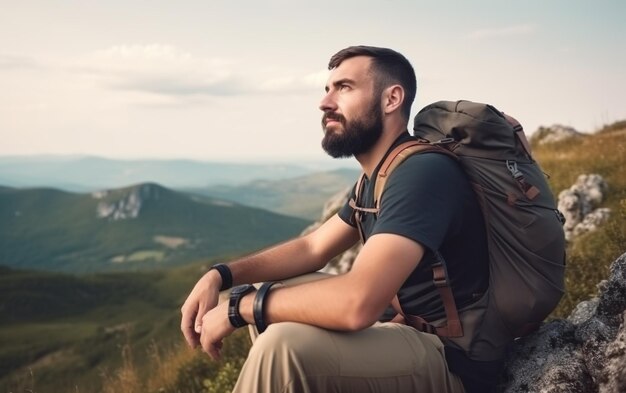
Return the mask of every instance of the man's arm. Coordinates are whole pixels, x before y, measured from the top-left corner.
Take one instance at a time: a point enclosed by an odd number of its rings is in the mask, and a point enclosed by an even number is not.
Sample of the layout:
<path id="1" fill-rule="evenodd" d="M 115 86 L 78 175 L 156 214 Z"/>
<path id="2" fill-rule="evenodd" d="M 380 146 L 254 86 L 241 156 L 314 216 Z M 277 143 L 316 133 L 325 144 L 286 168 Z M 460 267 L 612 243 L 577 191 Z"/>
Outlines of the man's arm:
<path id="1" fill-rule="evenodd" d="M 425 249 L 418 243 L 400 235 L 383 233 L 370 237 L 359 254 L 350 272 L 345 274 L 294 286 L 273 289 L 268 297 L 264 314 L 269 323 L 288 321 L 299 322 L 334 330 L 356 331 L 365 328 L 376 322 L 404 282 L 422 258 Z M 234 331 L 228 320 L 226 305 L 220 305 L 205 315 L 201 338 L 202 348 L 213 357 L 218 357 L 222 339 Z M 240 313 L 247 322 L 254 323 L 252 308 L 254 293 L 243 297 L 240 306 Z"/>
<path id="2" fill-rule="evenodd" d="M 278 245 L 239 260 L 229 263 L 235 285 L 265 281 L 274 281 L 293 277 L 321 269 L 331 258 L 346 250 L 358 240 L 356 229 L 347 224 L 335 215 L 314 231 L 306 235 Z M 217 305 L 221 278 L 217 271 L 211 269 L 197 283 L 181 308 L 181 329 L 190 346 L 195 347 L 199 342 L 199 335 L 203 316 Z"/>
<path id="3" fill-rule="evenodd" d="M 291 287 L 274 288 L 267 302 L 266 316 L 269 323 L 291 321 L 304 323 L 330 329 L 353 331 L 368 327 L 378 320 L 402 285 L 421 259 L 424 251 L 420 244 L 402 236 L 391 234 L 378 234 L 369 238 L 348 273 Z M 241 305 L 241 313 L 245 320 L 253 324 L 252 311 L 253 293 L 245 297 Z"/>
<path id="4" fill-rule="evenodd" d="M 355 228 L 345 223 L 338 215 L 334 215 L 314 231 L 306 235 L 233 262 L 229 264 L 233 277 L 234 285 L 267 281 L 274 281 L 293 277 L 316 271 L 324 267 L 328 261 L 353 245 L 358 241 L 358 234 Z"/>

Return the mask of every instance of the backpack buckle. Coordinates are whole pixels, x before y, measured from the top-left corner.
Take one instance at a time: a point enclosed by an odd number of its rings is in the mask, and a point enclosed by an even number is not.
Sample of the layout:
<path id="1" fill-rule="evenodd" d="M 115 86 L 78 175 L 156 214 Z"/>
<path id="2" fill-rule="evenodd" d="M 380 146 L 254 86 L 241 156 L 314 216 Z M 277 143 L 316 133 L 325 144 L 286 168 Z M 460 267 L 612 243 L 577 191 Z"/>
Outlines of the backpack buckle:
<path id="1" fill-rule="evenodd" d="M 437 145 L 448 144 L 456 142 L 457 141 L 453 138 L 449 137 L 445 138 L 444 138 L 432 143 L 433 144 Z"/>
<path id="2" fill-rule="evenodd" d="M 432 280 L 435 286 L 435 287 L 440 288 L 448 286 L 448 285 L 446 277 L 445 269 L 442 263 L 438 262 L 432 264 L 433 280 Z"/>
<path id="3" fill-rule="evenodd" d="M 560 210 L 556 209 L 554 211 L 557 218 L 561 223 L 561 224 L 565 224 L 566 220 L 565 216 L 563 214 Z"/>
<path id="4" fill-rule="evenodd" d="M 436 335 L 437 332 L 435 327 L 432 325 L 428 323 L 421 323 L 418 330 L 422 331 L 423 332 Z"/>
<path id="5" fill-rule="evenodd" d="M 514 178 L 515 179 L 517 180 L 524 177 L 522 173 L 518 168 L 517 163 L 516 161 L 506 160 L 506 165 L 508 169 Z"/>

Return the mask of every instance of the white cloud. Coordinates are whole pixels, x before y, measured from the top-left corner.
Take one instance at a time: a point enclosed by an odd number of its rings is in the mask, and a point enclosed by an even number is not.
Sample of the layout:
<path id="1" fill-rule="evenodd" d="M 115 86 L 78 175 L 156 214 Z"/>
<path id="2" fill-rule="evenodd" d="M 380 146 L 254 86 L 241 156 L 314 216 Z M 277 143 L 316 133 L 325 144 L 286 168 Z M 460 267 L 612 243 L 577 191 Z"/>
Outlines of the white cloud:
<path id="1" fill-rule="evenodd" d="M 42 66 L 34 59 L 30 57 L 5 54 L 0 54 L 0 70 L 13 70 L 36 69 Z"/>
<path id="2" fill-rule="evenodd" d="M 328 70 L 321 70 L 321 71 L 299 76 L 290 75 L 271 78 L 261 82 L 258 86 L 258 92 L 277 93 L 293 93 L 311 91 L 321 91 L 326 81 L 328 74 Z"/>
<path id="3" fill-rule="evenodd" d="M 473 39 L 485 39 L 503 37 L 518 36 L 522 36 L 534 34 L 537 30 L 535 26 L 530 24 L 523 24 L 521 25 L 517 25 L 498 28 L 493 28 L 479 29 L 472 32 L 468 35 L 468 38 Z"/>
<path id="4" fill-rule="evenodd" d="M 299 75 L 297 71 L 293 71 L 262 75 L 251 65 L 242 64 L 229 59 L 200 57 L 180 50 L 172 46 L 159 44 L 148 45 L 121 45 L 98 51 L 79 61 L 78 69 L 95 78 L 98 82 L 112 89 L 134 91 L 173 97 L 206 96 L 223 96 L 264 93 L 273 94 L 291 94 L 318 89 L 323 85 L 321 73 Z"/>

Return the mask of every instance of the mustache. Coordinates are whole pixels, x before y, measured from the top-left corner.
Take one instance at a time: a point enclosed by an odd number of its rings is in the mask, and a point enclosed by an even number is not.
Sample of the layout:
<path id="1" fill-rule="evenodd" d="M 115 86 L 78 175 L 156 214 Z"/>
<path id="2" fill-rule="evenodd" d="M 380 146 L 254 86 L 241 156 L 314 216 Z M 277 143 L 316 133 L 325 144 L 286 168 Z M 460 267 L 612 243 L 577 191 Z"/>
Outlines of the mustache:
<path id="1" fill-rule="evenodd" d="M 340 123 L 345 124 L 346 119 L 343 115 L 333 112 L 326 112 L 323 114 L 322 121 L 322 126 L 325 127 L 328 120 L 329 121 L 330 120 L 342 122 Z"/>

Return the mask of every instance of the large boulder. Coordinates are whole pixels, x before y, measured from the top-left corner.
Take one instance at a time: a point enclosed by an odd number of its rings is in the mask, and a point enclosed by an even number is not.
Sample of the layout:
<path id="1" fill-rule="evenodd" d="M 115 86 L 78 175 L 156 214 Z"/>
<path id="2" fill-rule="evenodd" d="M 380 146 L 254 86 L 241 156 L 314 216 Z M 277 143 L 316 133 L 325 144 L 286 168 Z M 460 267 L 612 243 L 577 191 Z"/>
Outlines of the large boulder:
<path id="1" fill-rule="evenodd" d="M 580 303 L 566 320 L 556 320 L 546 323 L 535 333 L 516 341 L 512 347 L 503 378 L 500 391 L 506 393 L 538 392 L 553 393 L 595 392 L 610 393 L 626 392 L 626 328 L 624 321 L 626 306 L 626 253 L 613 262 L 609 278 L 598 285 L 599 297 Z"/>

